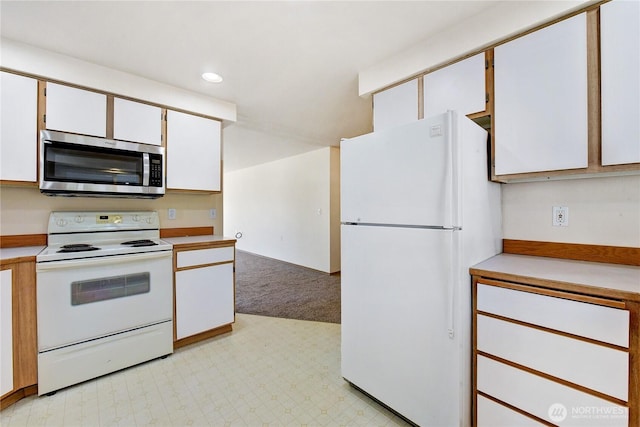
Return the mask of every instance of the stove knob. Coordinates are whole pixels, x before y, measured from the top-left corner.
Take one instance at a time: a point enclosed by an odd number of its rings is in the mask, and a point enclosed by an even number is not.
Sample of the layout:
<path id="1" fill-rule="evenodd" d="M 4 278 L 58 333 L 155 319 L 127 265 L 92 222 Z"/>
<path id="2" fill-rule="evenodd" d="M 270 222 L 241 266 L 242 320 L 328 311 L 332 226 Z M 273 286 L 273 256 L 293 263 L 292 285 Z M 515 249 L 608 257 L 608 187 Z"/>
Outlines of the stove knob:
<path id="1" fill-rule="evenodd" d="M 148 224 L 152 224 L 153 221 L 151 217 L 146 217 L 145 220 Z"/>
<path id="2" fill-rule="evenodd" d="M 76 223 L 80 223 L 84 222 L 84 217 L 82 215 L 79 215 L 75 216 L 74 220 Z"/>
<path id="3" fill-rule="evenodd" d="M 140 220 L 140 216 L 136 214 L 134 214 L 132 218 L 133 221 L 135 222 L 139 222 Z"/>
<path id="4" fill-rule="evenodd" d="M 63 227 L 67 225 L 67 221 L 65 219 L 61 218 L 60 218 L 56 221 L 56 225 L 60 227 Z"/>

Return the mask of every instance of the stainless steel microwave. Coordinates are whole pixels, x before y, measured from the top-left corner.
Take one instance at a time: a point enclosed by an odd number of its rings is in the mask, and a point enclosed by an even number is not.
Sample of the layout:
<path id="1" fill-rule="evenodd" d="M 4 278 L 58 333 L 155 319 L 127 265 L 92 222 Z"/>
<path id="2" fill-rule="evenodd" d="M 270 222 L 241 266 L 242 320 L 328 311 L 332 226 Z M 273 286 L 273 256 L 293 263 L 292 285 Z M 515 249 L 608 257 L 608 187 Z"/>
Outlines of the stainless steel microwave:
<path id="1" fill-rule="evenodd" d="M 39 186 L 42 193 L 49 195 L 153 198 L 162 197 L 165 193 L 164 148 L 157 146 L 46 130 L 40 132 L 39 177 Z"/>

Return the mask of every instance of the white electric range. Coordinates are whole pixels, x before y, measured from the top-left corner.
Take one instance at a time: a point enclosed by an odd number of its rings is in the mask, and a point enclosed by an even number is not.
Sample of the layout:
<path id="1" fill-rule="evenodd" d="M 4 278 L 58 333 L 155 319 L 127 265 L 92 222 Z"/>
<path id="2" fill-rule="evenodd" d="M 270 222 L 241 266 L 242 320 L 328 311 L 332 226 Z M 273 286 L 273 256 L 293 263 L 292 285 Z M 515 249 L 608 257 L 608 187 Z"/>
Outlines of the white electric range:
<path id="1" fill-rule="evenodd" d="M 38 393 L 41 395 L 143 362 L 170 354 L 173 350 L 173 288 L 172 245 L 160 239 L 158 213 L 153 211 L 110 212 L 52 212 L 49 219 L 48 232 L 48 245 L 36 258 L 38 346 Z"/>

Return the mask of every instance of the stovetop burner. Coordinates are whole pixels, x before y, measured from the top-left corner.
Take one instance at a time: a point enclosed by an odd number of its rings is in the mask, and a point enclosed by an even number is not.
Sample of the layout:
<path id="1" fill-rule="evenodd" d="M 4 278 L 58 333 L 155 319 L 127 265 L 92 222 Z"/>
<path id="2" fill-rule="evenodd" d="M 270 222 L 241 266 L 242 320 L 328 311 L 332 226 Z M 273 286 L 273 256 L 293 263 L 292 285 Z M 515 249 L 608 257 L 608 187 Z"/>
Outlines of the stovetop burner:
<path id="1" fill-rule="evenodd" d="M 100 248 L 92 246 L 93 245 L 87 244 L 68 244 L 60 247 L 60 249 L 56 252 L 60 253 L 64 253 L 81 252 L 99 250 Z"/>
<path id="2" fill-rule="evenodd" d="M 90 260 L 94 258 L 102 258 L 114 256 L 133 256 L 147 253 L 171 251 L 173 245 L 160 239 L 159 217 L 156 211 L 122 211 L 78 212 L 63 211 L 51 213 L 49 218 L 47 247 L 38 254 L 36 261 L 40 263 L 74 260 Z"/>
<path id="3" fill-rule="evenodd" d="M 140 240 L 134 240 L 121 243 L 123 245 L 127 245 L 132 247 L 136 247 L 153 246 L 158 245 L 157 243 L 149 239 L 142 239 Z"/>

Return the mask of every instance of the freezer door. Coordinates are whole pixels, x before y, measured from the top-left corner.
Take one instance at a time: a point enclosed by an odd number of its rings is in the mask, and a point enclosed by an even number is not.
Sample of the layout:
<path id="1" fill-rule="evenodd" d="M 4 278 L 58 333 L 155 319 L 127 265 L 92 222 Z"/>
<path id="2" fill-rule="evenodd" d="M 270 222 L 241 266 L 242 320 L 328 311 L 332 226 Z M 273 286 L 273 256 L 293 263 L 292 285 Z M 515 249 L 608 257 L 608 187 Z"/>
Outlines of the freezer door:
<path id="1" fill-rule="evenodd" d="M 341 221 L 355 223 L 400 224 L 451 227 L 457 222 L 454 203 L 455 171 L 456 162 L 452 161 L 456 154 L 455 139 L 453 130 L 454 112 L 449 113 L 350 139 L 343 140 L 341 144 Z"/>
<path id="2" fill-rule="evenodd" d="M 464 343 L 470 340 L 470 325 L 461 322 L 463 310 L 471 311 L 468 274 L 464 283 L 457 280 L 456 242 L 461 231 L 342 225 L 342 268 L 341 275 L 342 375 L 347 380 L 417 424 L 424 426 L 468 426 L 470 403 L 463 397 L 471 392 L 468 378 L 470 353 L 464 358 Z"/>

